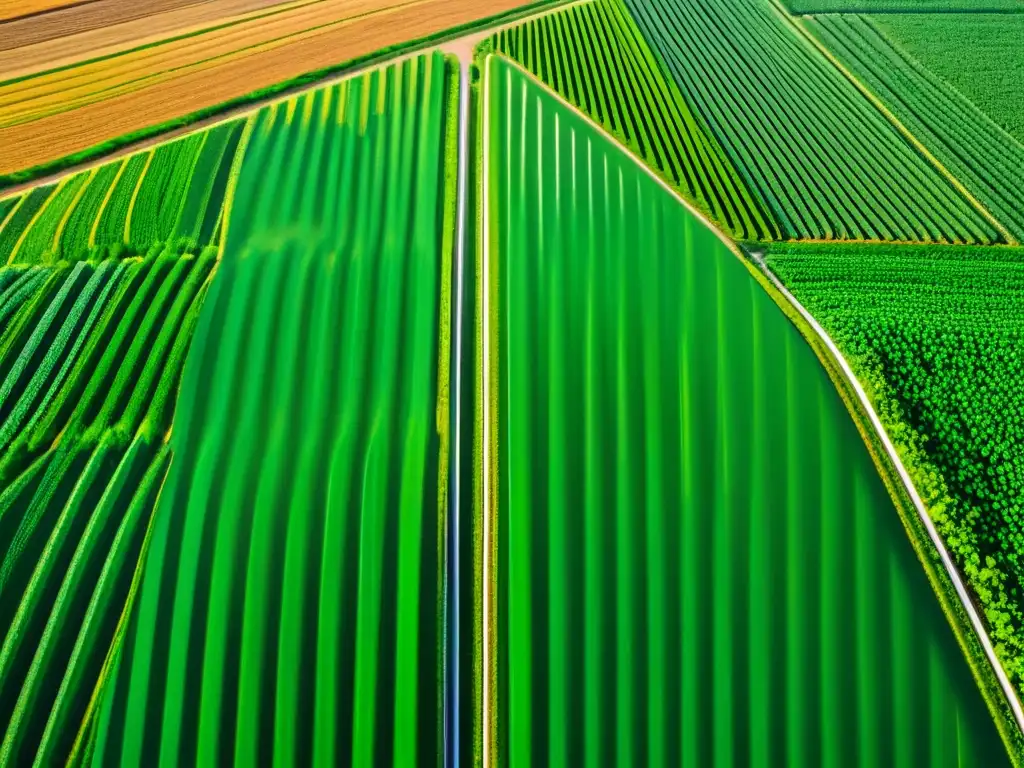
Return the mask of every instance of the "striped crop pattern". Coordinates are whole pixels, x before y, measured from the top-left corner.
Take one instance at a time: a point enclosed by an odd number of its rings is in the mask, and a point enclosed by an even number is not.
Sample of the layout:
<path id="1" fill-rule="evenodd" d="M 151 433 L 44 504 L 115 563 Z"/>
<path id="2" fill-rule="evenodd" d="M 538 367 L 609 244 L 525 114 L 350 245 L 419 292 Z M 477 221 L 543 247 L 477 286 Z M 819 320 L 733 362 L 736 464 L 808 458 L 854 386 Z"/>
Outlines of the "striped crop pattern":
<path id="1" fill-rule="evenodd" d="M 977 199 L 1020 241 L 1024 236 L 1024 191 L 1019 182 L 1024 163 L 1024 147 L 961 94 L 928 70 L 883 35 L 867 16 L 845 14 L 814 17 L 807 22 L 810 28 L 849 69 L 872 89 L 900 119 L 966 186 Z"/>
<path id="2" fill-rule="evenodd" d="M 250 122 L 224 256 L 196 332 L 170 444 L 175 456 L 160 502 L 137 603 L 88 747 L 95 766 L 429 764 L 441 759 L 441 545 L 447 453 L 447 372 L 444 334 L 454 191 L 442 170 L 453 137 L 448 119 L 452 79 L 443 56 L 417 58 L 263 109 Z"/>
<path id="3" fill-rule="evenodd" d="M 197 257 L 155 253 L 144 259 L 111 260 L 54 267 L 32 266 L 0 269 L 0 314 L 4 315 L 0 342 L 0 629 L 0 765 L 62 765 L 75 748 L 79 725 L 93 712 L 91 701 L 100 686 L 105 659 L 122 631 L 122 618 L 157 494 L 171 457 L 165 440 L 191 335 L 214 262 L 213 252 Z"/>
<path id="4" fill-rule="evenodd" d="M 801 34 L 800 28 L 769 0 L 738 3 L 727 0 L 623 0 L 647 40 L 657 50 L 688 103 L 702 115 L 749 186 L 756 191 L 790 239 L 987 243 L 999 240 L 998 230 L 917 150 L 855 85 Z"/>
<path id="5" fill-rule="evenodd" d="M 613 143 L 518 70 L 493 56 L 487 66 L 489 268 L 496 282 L 497 422 L 496 615 L 489 642 L 496 657 L 496 755 L 502 765 L 997 765 L 1008 760 L 979 690 L 866 449 L 832 384 L 807 344 L 731 251 Z"/>
<path id="6" fill-rule="evenodd" d="M 597 0 L 533 19 L 493 35 L 493 48 L 516 60 L 622 141 L 682 194 L 734 237 L 751 240 L 779 239 L 781 233 L 771 216 L 747 187 L 699 115 L 693 113 L 673 81 L 663 74 L 660 64 L 628 14 L 616 0 Z"/>
<path id="7" fill-rule="evenodd" d="M 243 124 L 236 120 L 67 177 L 55 184 L 38 187 L 22 195 L 0 201 L 0 264 L 49 264 L 101 257 L 107 252 L 143 255 L 156 243 L 167 243 L 182 251 L 198 250 L 216 241 L 227 184 Z"/>

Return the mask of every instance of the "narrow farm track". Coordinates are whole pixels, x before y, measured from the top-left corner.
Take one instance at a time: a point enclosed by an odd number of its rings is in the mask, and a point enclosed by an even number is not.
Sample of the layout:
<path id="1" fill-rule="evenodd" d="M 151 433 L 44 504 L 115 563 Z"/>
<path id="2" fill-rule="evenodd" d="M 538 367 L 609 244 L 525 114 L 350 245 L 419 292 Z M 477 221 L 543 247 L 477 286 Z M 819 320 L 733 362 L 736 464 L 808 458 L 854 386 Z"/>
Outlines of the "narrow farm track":
<path id="1" fill-rule="evenodd" d="M 448 447 L 448 317 L 455 208 L 455 180 L 444 172 L 455 145 L 456 67 L 435 53 L 266 108 L 248 123 L 220 268 L 197 328 L 170 444 L 175 457 L 161 497 L 137 605 L 103 699 L 96 729 L 82 736 L 93 765 L 208 765 L 437 763 L 442 751 L 442 562 Z"/>
<path id="2" fill-rule="evenodd" d="M 0 117 L 0 174 L 11 173 L 81 151 L 107 140 L 188 115 L 313 71 L 329 67 L 411 40 L 423 38 L 463 24 L 520 7 L 524 0 L 501 0 L 485 4 L 475 0 L 360 0 L 328 0 L 277 14 L 266 19 L 248 22 L 50 75 L 0 85 Z M 49 138 L 44 144 L 36 139 L 42 134 Z"/>
<path id="3" fill-rule="evenodd" d="M 493 48 L 515 60 L 613 134 L 724 231 L 742 240 L 773 240 L 781 236 L 777 224 L 747 188 L 700 116 L 692 112 L 676 85 L 662 73 L 662 67 L 630 17 L 616 0 L 597 0 L 524 21 L 521 25 L 497 32 L 492 39 Z"/>
<path id="4" fill-rule="evenodd" d="M 213 252 L 196 257 L 157 252 L 148 258 L 0 269 L 0 328 L 0 493 L 0 639 L 0 765 L 62 765 L 72 752 L 77 728 L 89 710 L 110 648 L 115 644 L 136 567 L 171 453 L 165 443 L 181 373 L 214 262 Z"/>
<path id="5" fill-rule="evenodd" d="M 453 299 L 449 317 L 452 324 L 450 362 L 451 380 L 451 396 L 449 486 L 447 525 L 445 532 L 445 627 L 447 642 L 445 653 L 445 719 L 444 764 L 449 768 L 459 768 L 462 764 L 460 757 L 463 742 L 461 731 L 465 719 L 472 723 L 473 717 L 466 718 L 464 708 L 473 709 L 476 703 L 472 696 L 462 697 L 462 675 L 472 680 L 473 668 L 462 671 L 462 652 L 460 646 L 463 629 L 461 598 L 464 577 L 461 559 L 464 546 L 462 540 L 463 530 L 472 531 L 472 525 L 462 522 L 463 474 L 462 458 L 463 410 L 463 376 L 470 373 L 463 368 L 465 275 L 467 246 L 470 242 L 469 204 L 470 144 L 470 107 L 472 50 L 463 50 L 456 54 L 459 66 L 457 165 L 457 211 L 452 278 Z M 466 572 L 473 573 L 471 563 Z M 467 504 L 466 509 L 471 510 L 473 505 Z"/>
<path id="6" fill-rule="evenodd" d="M 497 609 L 486 630 L 498 687 L 492 694 L 494 749 L 485 764 L 595 764 L 609 755 L 619 764 L 821 765 L 851 760 L 862 765 L 1005 764 L 1005 753 L 970 671 L 845 406 L 811 350 L 734 254 L 614 143 L 511 65 L 494 56 L 487 59 L 484 92 L 490 123 L 485 156 L 485 279 L 493 280 L 490 333 L 485 329 L 484 367 L 497 354 L 497 374 L 484 394 L 498 398 L 496 432 L 484 443 L 486 476 L 497 470 L 492 496 L 497 559 L 491 564 Z"/>
<path id="7" fill-rule="evenodd" d="M 999 230 L 933 164 L 926 160 L 884 114 L 819 50 L 809 43 L 792 21 L 770 0 L 753 0 L 739 5 L 722 0 L 623 0 L 647 41 L 659 52 L 685 99 L 701 114 L 748 185 L 758 194 L 790 239 L 979 243 L 999 242 Z"/>

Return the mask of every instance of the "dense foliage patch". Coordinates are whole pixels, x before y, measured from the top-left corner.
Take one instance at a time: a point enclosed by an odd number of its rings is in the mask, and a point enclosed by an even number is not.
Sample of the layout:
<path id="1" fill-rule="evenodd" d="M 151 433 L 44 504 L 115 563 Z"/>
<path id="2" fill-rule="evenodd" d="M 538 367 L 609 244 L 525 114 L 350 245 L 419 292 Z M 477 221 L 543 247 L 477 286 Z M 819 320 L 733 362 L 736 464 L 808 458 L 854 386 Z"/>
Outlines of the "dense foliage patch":
<path id="1" fill-rule="evenodd" d="M 1024 437 L 1024 249 L 1001 248 L 809 246 L 771 247 L 767 262 L 840 346 L 870 393 L 891 437 L 900 449 L 940 531 L 981 604 L 1007 670 L 1019 685 L 1024 668 Z"/>

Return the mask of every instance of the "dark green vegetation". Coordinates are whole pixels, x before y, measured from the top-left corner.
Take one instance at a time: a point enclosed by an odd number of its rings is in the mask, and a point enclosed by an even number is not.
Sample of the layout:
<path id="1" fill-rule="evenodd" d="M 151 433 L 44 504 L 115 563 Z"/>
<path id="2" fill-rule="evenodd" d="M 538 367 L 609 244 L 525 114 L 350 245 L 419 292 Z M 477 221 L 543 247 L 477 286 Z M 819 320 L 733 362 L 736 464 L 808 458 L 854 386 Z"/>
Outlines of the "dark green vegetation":
<path id="1" fill-rule="evenodd" d="M 768 264 L 821 323 L 856 368 L 894 442 L 898 445 L 938 528 L 979 599 L 1005 669 L 1019 688 L 1024 670 L 1024 564 L 1019 557 L 1024 548 L 1024 389 L 1020 386 L 1024 378 L 1024 249 L 895 247 L 803 247 L 793 245 L 770 249 Z"/>
<path id="2" fill-rule="evenodd" d="M 0 765 L 63 765 L 102 678 L 101 670 L 121 629 L 122 614 L 170 454 L 165 442 L 180 376 L 216 254 L 180 255 L 155 248 L 144 258 L 43 266 L 10 267 L 0 270 L 0 490 L 0 733 Z"/>
<path id="3" fill-rule="evenodd" d="M 928 162 L 869 99 L 805 38 L 800 28 L 769 0 L 738 3 L 725 0 L 624 0 L 645 38 L 660 55 L 688 103 L 698 110 L 749 186 L 760 196 L 788 238 L 805 239 L 990 243 L 1000 236 L 989 220 L 957 191 L 950 181 Z"/>
<path id="4" fill-rule="evenodd" d="M 1024 142 L 1024 57 L 1020 54 L 1024 47 L 1024 6 L 1018 5 L 1022 13 L 1010 14 L 911 14 L 878 16 L 872 20 L 882 33 L 927 68 L 959 91 L 1020 142 Z"/>
<path id="5" fill-rule="evenodd" d="M 243 125 L 238 120 L 66 178 L 54 185 L 40 187 L 0 203 L 0 263 L 43 264 L 101 258 L 107 250 L 117 256 L 124 252 L 143 254 L 155 243 L 170 243 L 178 250 L 196 250 L 212 243 L 217 237 L 228 178 Z"/>
<path id="6" fill-rule="evenodd" d="M 513 58 L 614 135 L 729 234 L 740 239 L 763 240 L 779 239 L 779 229 L 760 203 L 751 194 L 701 118 L 690 110 L 678 88 L 662 72 L 661 65 L 618 0 L 598 0 L 542 16 L 496 34 L 492 40 L 493 49 Z"/>
<path id="7" fill-rule="evenodd" d="M 959 92 L 934 75 L 888 40 L 869 17 L 850 14 L 820 16 L 808 22 L 810 28 L 856 77 L 866 84 L 945 167 L 950 170 L 1018 241 L 1024 238 L 1024 187 L 1020 183 L 1024 160 L 1024 146 L 1003 131 Z"/>
<path id="8" fill-rule="evenodd" d="M 137 566 L 144 552 L 156 500 L 172 457 L 167 441 L 183 366 L 217 256 L 215 248 L 200 248 L 216 240 L 226 186 L 242 126 L 236 122 L 68 177 L 0 202 L 0 322 L 0 595 L 0 627 L 4 627 L 0 654 L 0 765 L 54 765 L 81 754 L 80 725 L 92 718 L 111 650 L 120 642 Z"/>
<path id="9" fill-rule="evenodd" d="M 862 13 L 906 14 L 913 13 L 945 13 L 968 12 L 974 13 L 1016 11 L 1024 11 L 1021 0 L 783 0 L 791 12 L 805 14 Z"/>
<path id="10" fill-rule="evenodd" d="M 607 138 L 500 58 L 489 59 L 489 266 L 495 283 L 493 313 L 497 396 L 497 738 L 502 765 L 594 765 L 614 758 L 621 765 L 997 765 L 1007 761 L 993 722 L 864 444 L 828 377 L 803 339 L 732 252 Z"/>
<path id="11" fill-rule="evenodd" d="M 440 756 L 440 542 L 447 459 L 447 378 L 445 333 L 454 190 L 443 172 L 452 141 L 449 107 L 454 72 L 440 55 L 419 58 L 261 110 L 248 127 L 225 253 L 197 328 L 170 444 L 175 458 L 162 493 L 134 612 L 88 743 L 94 765 L 238 765 L 431 764 Z"/>

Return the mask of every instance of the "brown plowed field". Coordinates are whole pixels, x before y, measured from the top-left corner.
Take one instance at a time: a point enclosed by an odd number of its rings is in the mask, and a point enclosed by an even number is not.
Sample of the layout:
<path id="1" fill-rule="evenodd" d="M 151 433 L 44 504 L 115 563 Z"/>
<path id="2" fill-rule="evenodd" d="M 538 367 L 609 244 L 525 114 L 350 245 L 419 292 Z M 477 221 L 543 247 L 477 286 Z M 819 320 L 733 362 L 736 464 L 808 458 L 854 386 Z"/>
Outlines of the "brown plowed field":
<path id="1" fill-rule="evenodd" d="M 423 37 L 526 4 L 521 0 L 317 0 L 262 12 L 259 18 L 101 61 L 0 86 L 0 174 L 31 167 L 89 147 L 116 136 L 170 120 L 306 73 L 371 53 L 382 48 Z"/>
<path id="2" fill-rule="evenodd" d="M 0 80 L 6 80 L 122 51 L 216 25 L 236 21 L 272 6 L 284 6 L 286 0 L 148 0 L 144 6 L 119 0 L 96 0 L 86 4 L 58 10 L 38 16 L 0 24 Z"/>
<path id="3" fill-rule="evenodd" d="M 0 21 L 49 12 L 55 9 L 72 5 L 83 0 L 0 0 Z"/>

